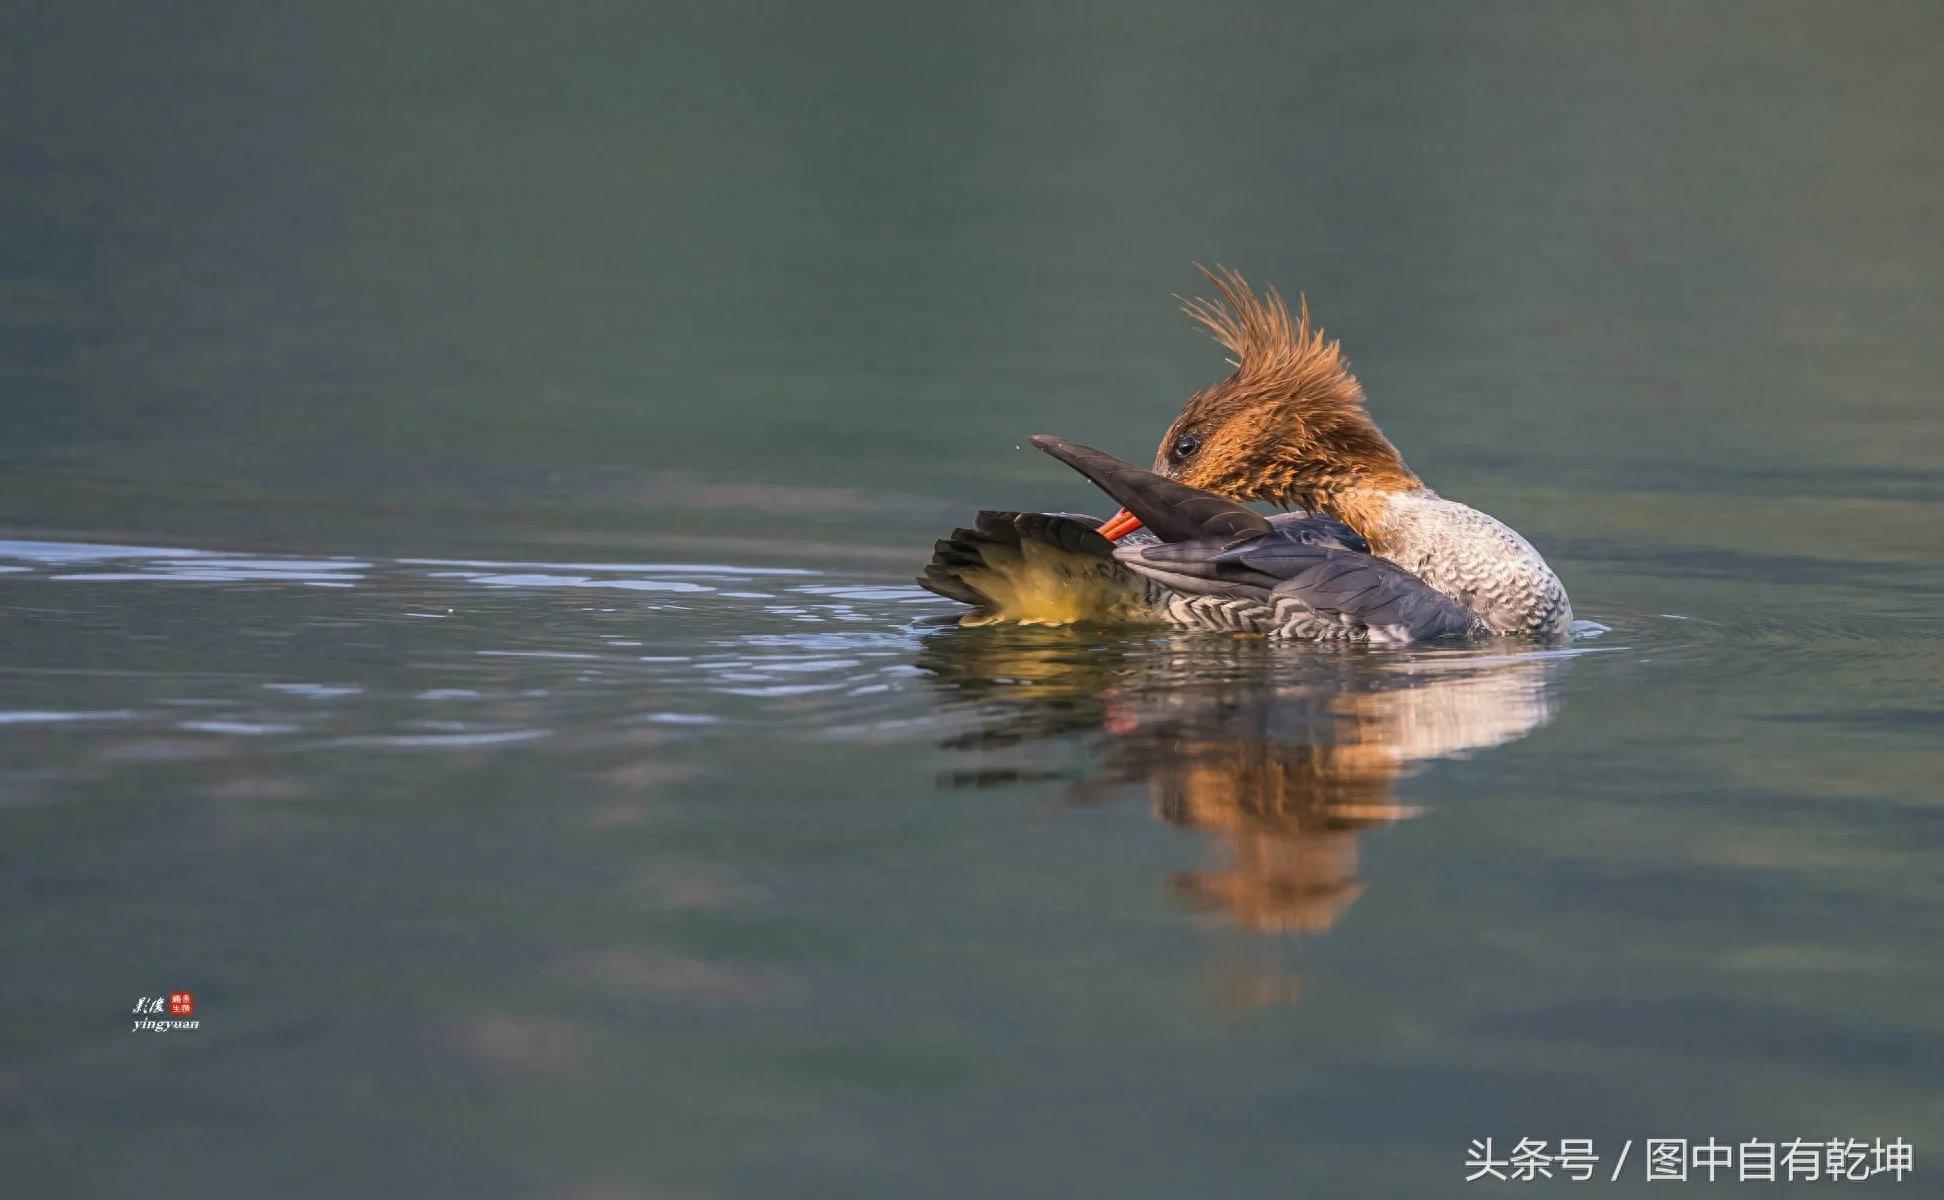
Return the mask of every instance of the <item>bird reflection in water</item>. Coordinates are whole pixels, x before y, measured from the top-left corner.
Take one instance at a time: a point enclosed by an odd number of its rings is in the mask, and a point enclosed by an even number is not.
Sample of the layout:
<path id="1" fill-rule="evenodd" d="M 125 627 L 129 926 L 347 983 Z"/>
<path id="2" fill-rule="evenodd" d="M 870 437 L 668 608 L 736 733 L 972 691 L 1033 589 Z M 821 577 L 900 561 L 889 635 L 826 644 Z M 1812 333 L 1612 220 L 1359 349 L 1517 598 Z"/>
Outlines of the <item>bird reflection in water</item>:
<path id="1" fill-rule="evenodd" d="M 1511 742 L 1547 723 L 1553 712 L 1549 685 L 1564 656 L 1526 651 L 1330 649 L 1206 635 L 1121 636 L 1080 630 L 945 630 L 929 638 L 916 663 L 950 693 L 967 727 L 943 744 L 973 757 L 975 763 L 940 780 L 947 787 L 989 787 L 1034 780 L 1063 782 L 1072 803 L 1106 802 L 1144 785 L 1155 814 L 1171 825 L 1210 833 L 1205 865 L 1174 876 L 1171 887 L 1188 903 L 1252 932 L 1300 934 L 1333 929 L 1367 885 L 1358 871 L 1361 832 L 1416 815 L 1398 795 L 1398 783 L 1434 761 Z M 1296 990 L 1295 978 L 1268 978 L 1231 979 L 1223 991 L 1251 1005 L 1288 1000 Z"/>

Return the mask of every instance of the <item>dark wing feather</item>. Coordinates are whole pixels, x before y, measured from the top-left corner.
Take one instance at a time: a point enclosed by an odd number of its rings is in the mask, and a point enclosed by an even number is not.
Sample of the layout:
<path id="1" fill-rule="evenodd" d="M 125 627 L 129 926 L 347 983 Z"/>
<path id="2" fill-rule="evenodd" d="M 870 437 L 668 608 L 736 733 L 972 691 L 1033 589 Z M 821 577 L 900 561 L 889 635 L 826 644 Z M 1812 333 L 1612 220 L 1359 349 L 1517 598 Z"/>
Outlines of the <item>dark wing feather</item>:
<path id="1" fill-rule="evenodd" d="M 1113 555 L 1134 571 L 1181 593 L 1222 597 L 1319 614 L 1393 639 L 1426 640 L 1477 634 L 1481 626 L 1471 612 L 1398 565 L 1369 553 L 1368 542 L 1340 522 L 1314 513 L 1269 520 L 1228 499 L 1166 479 L 1091 448 L 1046 435 L 1036 435 L 1031 442 L 1077 470 L 1129 510 L 1162 540 L 1157 544 L 1119 544 Z"/>
<path id="2" fill-rule="evenodd" d="M 1043 542 L 1068 552 L 1104 558 L 1111 554 L 1113 543 L 1098 533 L 1099 520 L 1089 516 L 1066 513 L 1021 513 L 1013 516 L 1013 525 L 1019 537 Z"/>
<path id="3" fill-rule="evenodd" d="M 1302 531 L 1278 529 L 1269 534 L 1239 542 L 1209 539 L 1117 549 L 1116 557 L 1137 572 L 1182 593 L 1224 596 L 1272 604 L 1288 601 L 1337 620 L 1417 641 L 1469 636 L 1477 632 L 1478 620 L 1466 609 L 1396 564 L 1370 554 L 1302 541 Z"/>
<path id="4" fill-rule="evenodd" d="M 1078 471 L 1130 511 L 1166 543 L 1201 538 L 1231 538 L 1262 535 L 1272 530 L 1269 520 L 1232 500 L 1161 477 L 1094 449 L 1048 435 L 1034 435 L 1029 441 Z"/>
<path id="5" fill-rule="evenodd" d="M 1328 546 L 1368 553 L 1370 549 L 1368 541 L 1341 521 L 1324 514 L 1298 511 L 1273 516 L 1268 519 L 1278 532 L 1307 544 Z"/>

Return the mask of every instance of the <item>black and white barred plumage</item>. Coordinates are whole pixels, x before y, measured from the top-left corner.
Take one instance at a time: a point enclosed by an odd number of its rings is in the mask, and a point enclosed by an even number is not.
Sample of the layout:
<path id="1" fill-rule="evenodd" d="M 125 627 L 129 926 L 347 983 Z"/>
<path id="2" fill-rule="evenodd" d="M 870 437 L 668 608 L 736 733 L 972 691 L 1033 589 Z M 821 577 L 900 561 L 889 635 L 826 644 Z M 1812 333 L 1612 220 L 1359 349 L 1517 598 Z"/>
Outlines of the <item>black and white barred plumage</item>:
<path id="1" fill-rule="evenodd" d="M 1348 526 L 1326 515 L 1298 513 L 1266 518 L 1225 498 L 1174 482 L 1086 447 L 1038 436 L 1033 442 L 1082 473 L 1141 518 L 1148 531 L 1113 544 L 1096 532 L 1093 519 L 1072 514 L 981 513 L 976 525 L 939 542 L 920 584 L 975 608 L 961 623 L 1145 622 L 1191 629 L 1258 633 L 1288 639 L 1406 643 L 1485 637 L 1497 631 L 1478 612 L 1397 563 L 1371 553 L 1368 543 Z"/>

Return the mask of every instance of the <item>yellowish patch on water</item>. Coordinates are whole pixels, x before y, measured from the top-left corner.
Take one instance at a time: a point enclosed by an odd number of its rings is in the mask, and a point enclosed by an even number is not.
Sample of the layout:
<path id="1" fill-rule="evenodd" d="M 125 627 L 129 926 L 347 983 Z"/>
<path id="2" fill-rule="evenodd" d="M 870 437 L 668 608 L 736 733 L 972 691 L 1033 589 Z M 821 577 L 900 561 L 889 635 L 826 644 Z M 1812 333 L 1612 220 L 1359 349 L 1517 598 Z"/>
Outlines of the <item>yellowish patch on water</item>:
<path id="1" fill-rule="evenodd" d="M 1008 623 L 1027 625 L 1151 622 L 1156 618 L 1140 602 L 1140 594 L 1117 564 L 1100 558 L 1070 553 L 1039 542 L 1026 541 L 1018 548 L 995 545 L 981 546 L 982 567 L 962 569 L 958 577 L 988 599 L 984 609 L 961 619 L 961 625 L 973 626 Z"/>

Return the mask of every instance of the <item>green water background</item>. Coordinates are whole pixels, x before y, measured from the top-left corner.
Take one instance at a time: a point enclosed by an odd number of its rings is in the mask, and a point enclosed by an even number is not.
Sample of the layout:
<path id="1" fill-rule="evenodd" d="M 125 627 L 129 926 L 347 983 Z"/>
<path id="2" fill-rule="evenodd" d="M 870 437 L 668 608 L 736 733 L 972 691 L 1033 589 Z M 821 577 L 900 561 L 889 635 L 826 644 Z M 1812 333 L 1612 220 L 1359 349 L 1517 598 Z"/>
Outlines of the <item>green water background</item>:
<path id="1" fill-rule="evenodd" d="M 1909 1137 L 1924 1162 L 1944 1143 L 1938 704 L 1944 275 L 1939 10 L 1920 4 L 685 6 L 73 5 L 8 12 L 0 473 L 0 673 L 19 721 L 0 727 L 0 901 L 7 911 L 0 1140 L 12 1179 L 48 1194 L 661 1196 L 1438 1194 L 1458 1188 L 1468 1138 Z M 1050 634 L 988 644 L 910 626 L 938 606 L 901 588 L 938 534 L 981 505 L 1072 508 L 1092 499 L 1023 440 L 1047 430 L 1143 459 L 1182 399 L 1224 367 L 1168 297 L 1198 289 L 1191 262 L 1223 262 L 1307 299 L 1351 357 L 1385 429 L 1433 486 L 1503 517 L 1544 549 L 1604 636 L 1514 682 L 1520 732 L 1401 771 L 1394 797 L 1420 815 L 1360 833 L 1357 896 L 1327 931 L 1256 933 L 1184 900 L 1176 881 L 1229 843 L 1155 799 L 1194 743 L 1261 748 L 1343 735 L 1317 714 L 1386 688 L 1427 696 L 1423 662 L 1341 664 Z M 152 554 L 136 569 L 60 566 L 50 545 L 105 542 L 259 555 L 271 566 L 185 581 Z M 132 998 L 189 986 L 207 1015 L 195 1034 L 131 1037 Z M 697 562 L 825 573 L 710 577 L 705 593 L 654 591 Z M 415 558 L 542 564 L 449 570 Z M 1128 723 L 1158 730 L 1128 766 Z"/>

